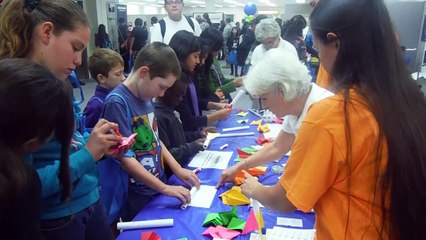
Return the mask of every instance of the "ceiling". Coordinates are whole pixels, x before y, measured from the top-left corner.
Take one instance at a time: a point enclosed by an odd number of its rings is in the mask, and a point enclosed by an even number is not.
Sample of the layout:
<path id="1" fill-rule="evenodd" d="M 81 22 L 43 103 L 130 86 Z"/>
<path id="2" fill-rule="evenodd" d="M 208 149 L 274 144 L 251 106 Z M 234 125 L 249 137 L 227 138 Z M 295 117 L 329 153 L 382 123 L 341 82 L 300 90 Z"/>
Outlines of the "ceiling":
<path id="1" fill-rule="evenodd" d="M 308 2 L 310 0 L 184 0 L 185 7 L 202 8 L 206 7 L 207 4 L 211 7 L 219 7 L 217 8 L 226 7 L 236 7 L 240 6 L 241 7 L 245 6 L 245 4 L 249 2 L 253 2 L 258 7 L 278 7 L 283 6 L 286 4 L 292 4 L 299 3 L 303 4 Z M 164 0 L 119 0 L 120 3 L 125 3 L 156 7 L 162 7 L 164 4 Z"/>

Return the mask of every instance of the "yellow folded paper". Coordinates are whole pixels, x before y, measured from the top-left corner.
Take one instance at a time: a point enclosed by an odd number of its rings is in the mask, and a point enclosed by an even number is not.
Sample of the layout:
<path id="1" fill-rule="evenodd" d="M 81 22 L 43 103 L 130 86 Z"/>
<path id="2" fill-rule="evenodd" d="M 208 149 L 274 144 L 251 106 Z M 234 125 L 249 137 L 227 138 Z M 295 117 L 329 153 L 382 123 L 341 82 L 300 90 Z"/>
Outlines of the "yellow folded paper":
<path id="1" fill-rule="evenodd" d="M 220 195 L 224 204 L 233 206 L 244 205 L 250 204 L 250 200 L 244 195 L 241 192 L 241 188 L 237 186 L 234 186 L 229 190 Z"/>

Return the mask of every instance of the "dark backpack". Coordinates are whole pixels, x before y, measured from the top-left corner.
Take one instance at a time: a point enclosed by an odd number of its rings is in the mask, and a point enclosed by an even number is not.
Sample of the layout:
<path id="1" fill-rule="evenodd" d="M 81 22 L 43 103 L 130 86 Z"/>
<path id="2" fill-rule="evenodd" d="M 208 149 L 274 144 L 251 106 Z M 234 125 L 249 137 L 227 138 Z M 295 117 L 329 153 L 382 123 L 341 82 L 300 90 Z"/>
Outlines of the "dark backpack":
<path id="1" fill-rule="evenodd" d="M 164 40 L 164 38 L 166 30 L 166 25 L 164 19 L 162 19 L 158 22 L 160 25 L 160 26 L 162 37 L 163 42 Z M 195 33 L 195 27 L 193 22 L 191 18 L 187 16 L 184 16 L 187 20 L 189 24 Z"/>

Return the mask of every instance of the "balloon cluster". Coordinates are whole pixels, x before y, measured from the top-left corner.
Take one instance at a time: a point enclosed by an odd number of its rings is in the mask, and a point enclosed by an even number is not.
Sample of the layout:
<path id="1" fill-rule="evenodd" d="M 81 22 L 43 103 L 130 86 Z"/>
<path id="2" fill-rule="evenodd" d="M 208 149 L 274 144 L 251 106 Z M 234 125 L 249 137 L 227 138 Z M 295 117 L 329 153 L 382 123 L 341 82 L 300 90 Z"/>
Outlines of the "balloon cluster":
<path id="1" fill-rule="evenodd" d="M 252 22 L 257 11 L 257 7 L 255 3 L 249 2 L 250 3 L 246 3 L 244 7 L 244 11 L 246 15 L 245 18 L 246 22 L 252 23 L 250 22 Z"/>

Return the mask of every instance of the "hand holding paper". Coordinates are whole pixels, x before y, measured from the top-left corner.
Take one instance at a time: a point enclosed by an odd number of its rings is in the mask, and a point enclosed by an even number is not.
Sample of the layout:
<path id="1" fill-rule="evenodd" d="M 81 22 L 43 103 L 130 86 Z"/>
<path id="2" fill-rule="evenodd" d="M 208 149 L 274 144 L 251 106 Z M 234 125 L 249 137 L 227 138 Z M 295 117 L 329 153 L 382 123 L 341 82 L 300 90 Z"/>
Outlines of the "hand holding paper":
<path id="1" fill-rule="evenodd" d="M 111 155 L 117 154 L 120 150 L 127 148 L 131 146 L 135 137 L 136 137 L 137 133 L 135 133 L 126 138 L 122 138 L 122 142 L 112 151 L 111 150 Z"/>
<path id="2" fill-rule="evenodd" d="M 181 168 L 174 172 L 176 176 L 186 184 L 189 186 L 193 186 L 193 185 L 198 189 L 200 186 L 200 181 L 197 175 L 193 171 L 183 168 Z"/>
<path id="3" fill-rule="evenodd" d="M 254 198 L 253 195 L 255 191 L 256 193 L 256 188 L 257 188 L 263 185 L 259 183 L 257 178 L 250 175 L 249 173 L 245 172 L 244 175 L 246 179 L 242 185 L 241 186 L 241 190 L 244 195 L 250 198 Z"/>

